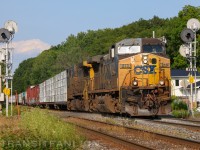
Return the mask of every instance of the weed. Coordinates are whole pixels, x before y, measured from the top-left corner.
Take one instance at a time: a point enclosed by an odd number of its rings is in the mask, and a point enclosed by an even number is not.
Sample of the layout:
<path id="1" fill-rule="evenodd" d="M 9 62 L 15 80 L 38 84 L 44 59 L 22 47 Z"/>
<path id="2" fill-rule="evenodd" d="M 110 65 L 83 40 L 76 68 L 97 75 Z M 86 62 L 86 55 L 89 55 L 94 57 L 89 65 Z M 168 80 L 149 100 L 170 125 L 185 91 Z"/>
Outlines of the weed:
<path id="1" fill-rule="evenodd" d="M 110 118 L 106 118 L 105 122 L 108 123 L 112 124 L 116 124 L 116 121 Z"/>

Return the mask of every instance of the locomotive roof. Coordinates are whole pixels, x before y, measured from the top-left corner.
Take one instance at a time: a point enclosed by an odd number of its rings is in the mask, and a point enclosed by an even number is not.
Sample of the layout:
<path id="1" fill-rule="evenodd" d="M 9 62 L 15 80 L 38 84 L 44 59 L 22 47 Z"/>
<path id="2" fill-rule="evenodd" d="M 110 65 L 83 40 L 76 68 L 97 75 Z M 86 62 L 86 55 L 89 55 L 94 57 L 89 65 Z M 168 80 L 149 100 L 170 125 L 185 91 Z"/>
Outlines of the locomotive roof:
<path id="1" fill-rule="evenodd" d="M 163 43 L 160 39 L 154 38 L 132 38 L 128 39 L 125 39 L 117 43 L 116 42 L 116 46 L 128 46 L 135 45 L 150 44 L 159 44 Z"/>

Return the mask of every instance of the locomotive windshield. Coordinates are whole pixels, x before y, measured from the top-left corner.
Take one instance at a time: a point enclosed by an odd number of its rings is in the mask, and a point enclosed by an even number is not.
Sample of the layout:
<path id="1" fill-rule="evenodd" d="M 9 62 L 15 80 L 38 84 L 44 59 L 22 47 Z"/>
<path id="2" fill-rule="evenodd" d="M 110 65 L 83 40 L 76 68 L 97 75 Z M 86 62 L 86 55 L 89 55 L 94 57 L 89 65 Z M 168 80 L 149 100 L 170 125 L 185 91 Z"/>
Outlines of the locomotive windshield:
<path id="1" fill-rule="evenodd" d="M 164 51 L 164 47 L 161 45 L 143 45 L 143 52 L 146 53 L 163 53 Z"/>
<path id="2" fill-rule="evenodd" d="M 139 53 L 140 51 L 140 46 L 121 46 L 119 47 L 118 48 L 118 54 L 128 54 Z"/>

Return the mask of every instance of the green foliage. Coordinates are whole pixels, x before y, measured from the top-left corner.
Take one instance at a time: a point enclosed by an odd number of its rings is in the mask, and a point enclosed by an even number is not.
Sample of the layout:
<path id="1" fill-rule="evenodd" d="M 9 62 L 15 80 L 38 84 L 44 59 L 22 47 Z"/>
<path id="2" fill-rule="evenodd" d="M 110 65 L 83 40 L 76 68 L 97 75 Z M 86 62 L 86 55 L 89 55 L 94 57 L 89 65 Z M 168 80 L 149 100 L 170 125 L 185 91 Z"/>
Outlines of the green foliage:
<path id="1" fill-rule="evenodd" d="M 172 110 L 188 110 L 187 104 L 183 101 L 177 98 L 178 99 L 173 100 L 171 104 L 172 108 Z"/>
<path id="2" fill-rule="evenodd" d="M 34 60 L 34 58 L 30 58 L 30 59 L 25 60 L 21 63 L 20 64 L 18 68 L 16 69 L 13 80 L 13 90 L 14 88 L 13 93 L 16 89 L 18 93 L 19 92 L 25 91 L 25 90 L 29 85 L 33 84 L 33 83 L 32 79 L 33 80 L 31 76 Z"/>
<path id="3" fill-rule="evenodd" d="M 172 18 L 162 19 L 157 16 L 153 16 L 153 18 L 148 20 L 140 19 L 139 20 L 127 25 L 125 25 L 119 28 L 111 29 L 108 28 L 95 31 L 89 30 L 86 32 L 81 32 L 76 35 L 70 35 L 65 41 L 60 44 L 56 46 L 52 46 L 49 50 L 42 52 L 38 57 L 29 59 L 22 62 L 16 70 L 14 75 L 13 84 L 15 90 L 19 93 L 23 91 L 30 85 L 38 84 L 60 72 L 76 63 L 81 62 L 82 60 L 95 55 L 106 54 L 111 46 L 113 44 L 122 40 L 126 38 L 137 38 L 152 37 L 152 31 L 156 31 L 156 37 L 165 36 L 168 42 L 167 45 L 167 53 L 171 60 L 171 68 L 182 69 L 187 67 L 188 63 L 186 59 L 179 55 L 179 48 L 182 43 L 180 36 L 181 31 L 185 28 L 187 21 L 191 18 L 196 18 L 200 20 L 200 7 L 196 7 L 187 5 L 177 14 L 179 15 Z M 197 67 L 200 71 L 200 55 L 197 55 Z M 197 44 L 197 54 L 200 54 L 200 48 Z M 197 34 L 197 41 L 200 41 L 199 31 Z"/>
<path id="4" fill-rule="evenodd" d="M 173 116 L 177 118 L 185 118 L 189 117 L 189 112 L 186 110 L 173 110 L 172 113 Z"/>
<path id="5" fill-rule="evenodd" d="M 200 110 L 195 109 L 193 110 L 194 114 L 195 119 L 196 118 L 200 118 Z"/>
<path id="6" fill-rule="evenodd" d="M 171 108 L 172 106 L 172 115 L 177 118 L 185 118 L 189 116 L 188 106 L 187 105 L 185 102 L 174 96 L 172 98 Z"/>
<path id="7" fill-rule="evenodd" d="M 177 96 L 172 95 L 171 97 L 171 101 L 173 101 L 179 98 L 175 97 Z"/>
<path id="8" fill-rule="evenodd" d="M 16 105 L 12 105 L 12 114 L 13 116 L 18 114 L 17 106 Z M 6 116 L 6 107 L 5 102 L 2 107 L 2 115 Z M 11 105 L 9 105 L 8 108 L 8 116 L 11 116 Z"/>
<path id="9" fill-rule="evenodd" d="M 27 111 L 22 114 L 19 124 L 18 128 L 14 130 L 7 131 L 8 133 L 1 138 L 4 142 L 2 149 L 7 149 L 53 149 L 66 149 L 70 150 L 77 149 L 84 140 L 83 138 L 76 133 L 74 126 L 73 126 L 62 121 L 58 118 L 54 116 L 49 114 L 45 111 L 38 109 L 32 109 L 29 111 Z"/>

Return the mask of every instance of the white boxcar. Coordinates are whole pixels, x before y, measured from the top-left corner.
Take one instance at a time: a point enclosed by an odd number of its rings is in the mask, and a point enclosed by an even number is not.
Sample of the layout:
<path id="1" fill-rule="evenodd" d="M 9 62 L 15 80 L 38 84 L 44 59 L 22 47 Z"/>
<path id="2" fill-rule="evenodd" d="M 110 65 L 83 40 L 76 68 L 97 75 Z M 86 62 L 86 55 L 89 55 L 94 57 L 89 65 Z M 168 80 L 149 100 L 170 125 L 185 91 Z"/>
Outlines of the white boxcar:
<path id="1" fill-rule="evenodd" d="M 45 81 L 39 85 L 40 91 L 39 98 L 40 96 L 40 102 L 44 102 L 51 103 L 55 102 L 57 103 L 62 102 L 66 102 L 67 100 L 67 74 L 66 70 L 62 72 L 49 79 Z"/>

